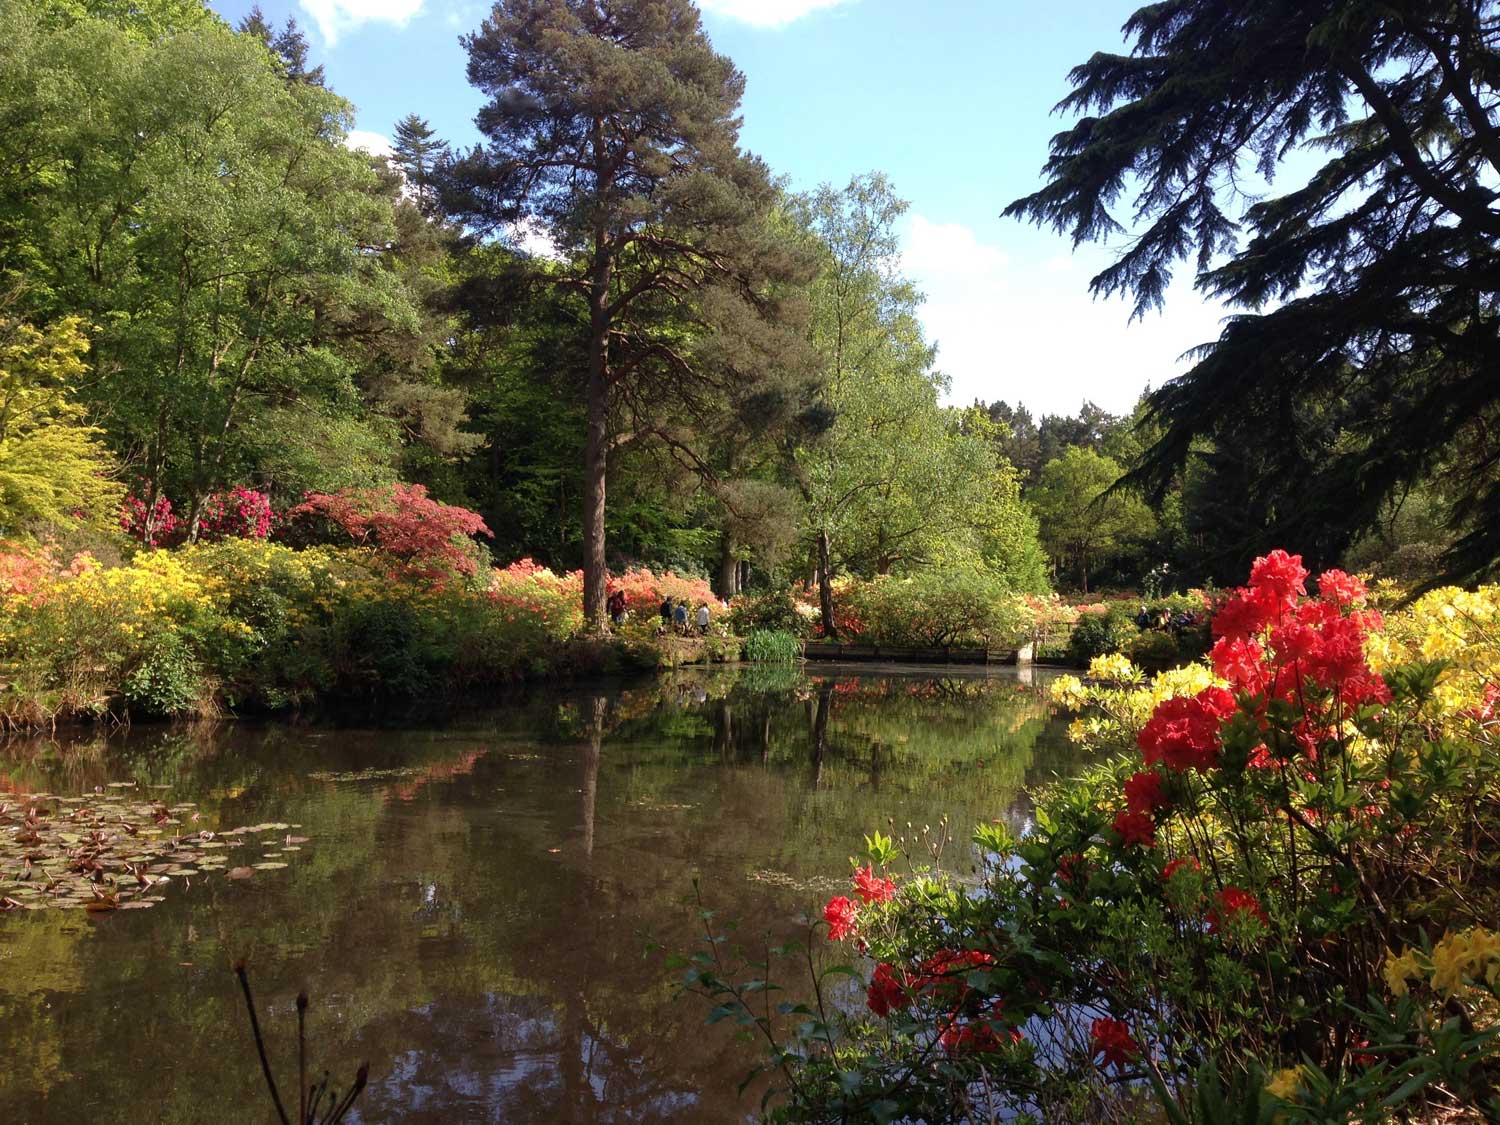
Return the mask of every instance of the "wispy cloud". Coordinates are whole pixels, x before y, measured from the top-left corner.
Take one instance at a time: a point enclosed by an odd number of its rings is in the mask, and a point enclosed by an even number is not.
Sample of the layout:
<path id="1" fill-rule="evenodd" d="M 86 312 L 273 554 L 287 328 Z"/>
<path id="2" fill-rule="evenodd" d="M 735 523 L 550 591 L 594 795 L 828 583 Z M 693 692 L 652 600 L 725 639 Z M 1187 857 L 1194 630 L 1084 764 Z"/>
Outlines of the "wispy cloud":
<path id="1" fill-rule="evenodd" d="M 421 11 L 424 0 L 297 0 L 300 6 L 312 20 L 326 44 L 333 45 L 344 32 L 356 29 L 371 21 L 403 26 Z"/>
<path id="2" fill-rule="evenodd" d="M 698 0 L 702 10 L 759 28 L 782 28 L 816 11 L 843 5 L 854 0 Z"/>
<path id="3" fill-rule="evenodd" d="M 1131 324 L 1129 302 L 1092 299 L 1086 281 L 1106 259 L 1103 252 L 1061 260 L 1054 251 L 1031 258 L 984 239 L 965 224 L 936 222 L 914 213 L 903 235 L 903 267 L 928 297 L 920 314 L 929 338 L 938 345 L 938 367 L 952 379 L 952 402 L 1004 400 L 1025 405 L 1035 413 L 1073 413 L 1086 398 L 1117 413 L 1129 410 L 1146 386 L 1157 386 L 1187 369 L 1181 353 L 1218 335 L 1225 310 L 1194 292 L 1189 276 L 1180 276 L 1168 290 L 1165 312 Z"/>

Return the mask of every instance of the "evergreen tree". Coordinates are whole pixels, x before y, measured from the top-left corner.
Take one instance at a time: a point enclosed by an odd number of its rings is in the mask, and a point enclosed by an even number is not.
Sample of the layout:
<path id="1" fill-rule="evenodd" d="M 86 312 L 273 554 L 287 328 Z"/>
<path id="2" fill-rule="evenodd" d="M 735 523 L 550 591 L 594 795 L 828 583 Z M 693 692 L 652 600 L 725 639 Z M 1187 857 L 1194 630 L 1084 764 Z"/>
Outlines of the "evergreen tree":
<path id="1" fill-rule="evenodd" d="M 538 231 L 550 239 L 560 261 L 524 260 L 532 282 L 559 290 L 572 306 L 586 358 L 582 381 L 587 430 L 583 459 L 584 610 L 592 627 L 604 628 L 606 591 L 606 481 L 611 449 L 625 442 L 658 441 L 697 469 L 697 455 L 678 431 L 715 412 L 727 387 L 753 383 L 778 366 L 801 363 L 802 343 L 794 325 L 797 303 L 784 287 L 809 271 L 809 264 L 768 222 L 778 199 L 765 167 L 737 147 L 743 76 L 710 46 L 690 0 L 501 0 L 478 32 L 466 38 L 470 79 L 489 99 L 476 120 L 488 143 L 455 163 L 452 174 L 461 213 L 474 230 Z"/>
<path id="2" fill-rule="evenodd" d="M 432 214 L 436 209 L 435 172 L 448 155 L 447 146 L 437 136 L 426 120 L 412 112 L 396 123 L 393 148 L 396 162 L 404 172 L 407 182 L 424 213 Z"/>
<path id="3" fill-rule="evenodd" d="M 1494 278 L 1500 266 L 1500 125 L 1494 120 L 1500 5 L 1490 0 L 1432 3 L 1359 1 L 1168 0 L 1141 8 L 1126 23 L 1130 55 L 1098 54 L 1072 72 L 1073 91 L 1059 108 L 1089 114 L 1054 139 L 1044 188 L 1009 205 L 1007 213 L 1052 226 L 1080 242 L 1101 239 L 1124 226 L 1111 209 L 1127 195 L 1145 227 L 1091 284 L 1095 294 L 1130 294 L 1139 313 L 1160 306 L 1175 266 L 1191 258 L 1201 291 L 1243 308 L 1187 374 L 1154 393 L 1151 410 L 1163 429 L 1135 475 L 1158 490 L 1167 485 L 1202 438 L 1216 439 L 1228 419 L 1270 413 L 1256 403 L 1278 403 L 1280 413 L 1326 415 L 1326 397 L 1339 399 L 1343 433 L 1307 474 L 1289 475 L 1282 456 L 1241 463 L 1246 487 L 1268 514 L 1264 542 L 1334 551 L 1376 520 L 1392 492 L 1422 477 L 1464 433 L 1500 418 L 1500 331 Z M 1491 570 L 1500 554 L 1500 472 L 1495 461 L 1473 467 L 1453 493 L 1452 519 L 1465 533 L 1446 558 L 1451 575 L 1470 578 Z M 1315 526 L 1297 494 L 1311 489 L 1338 496 L 1320 515 L 1333 520 L 1318 543 L 1297 538 Z M 1273 446 L 1283 435 L 1271 426 L 1256 433 L 1257 442 Z M 1271 191 L 1241 188 L 1280 171 Z"/>

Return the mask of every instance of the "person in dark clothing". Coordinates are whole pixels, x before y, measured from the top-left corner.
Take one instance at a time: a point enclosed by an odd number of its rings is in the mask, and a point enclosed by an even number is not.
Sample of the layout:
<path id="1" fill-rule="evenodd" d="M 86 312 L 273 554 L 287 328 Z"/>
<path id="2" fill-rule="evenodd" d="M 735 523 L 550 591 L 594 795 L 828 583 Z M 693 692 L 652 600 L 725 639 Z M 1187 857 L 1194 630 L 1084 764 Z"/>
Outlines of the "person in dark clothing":
<path id="1" fill-rule="evenodd" d="M 662 623 L 664 630 L 671 627 L 673 615 L 673 603 L 671 598 L 667 597 L 662 602 L 660 608 L 660 612 Z"/>
<path id="2" fill-rule="evenodd" d="M 684 636 L 688 635 L 689 615 L 687 601 L 678 601 L 673 610 L 673 619 L 678 633 Z"/>

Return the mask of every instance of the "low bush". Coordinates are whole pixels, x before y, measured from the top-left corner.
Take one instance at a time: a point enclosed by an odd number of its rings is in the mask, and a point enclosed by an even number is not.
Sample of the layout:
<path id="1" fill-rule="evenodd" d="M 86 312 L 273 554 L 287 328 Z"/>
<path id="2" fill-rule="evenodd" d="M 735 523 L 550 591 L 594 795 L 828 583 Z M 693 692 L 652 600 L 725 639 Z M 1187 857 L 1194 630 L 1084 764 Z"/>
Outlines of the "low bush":
<path id="1" fill-rule="evenodd" d="M 801 639 L 811 635 L 817 619 L 816 610 L 795 598 L 790 590 L 785 588 L 739 595 L 731 603 L 729 614 L 730 626 L 735 633 L 747 637 L 756 631 L 776 631 L 789 633 Z"/>
<path id="2" fill-rule="evenodd" d="M 1085 667 L 1096 657 L 1119 652 L 1128 646 L 1140 632 L 1132 619 L 1133 615 L 1126 605 L 1117 603 L 1100 612 L 1088 612 L 1080 615 L 1069 638 L 1067 649 L 1069 662 L 1078 667 Z"/>
<path id="3" fill-rule="evenodd" d="M 847 581 L 836 585 L 836 616 L 841 634 L 852 640 L 879 645 L 934 647 L 946 646 L 1003 648 L 1022 643 L 1028 624 L 1019 599 L 1001 577 L 978 567 L 924 570 L 908 577 L 886 576 L 867 581 Z"/>

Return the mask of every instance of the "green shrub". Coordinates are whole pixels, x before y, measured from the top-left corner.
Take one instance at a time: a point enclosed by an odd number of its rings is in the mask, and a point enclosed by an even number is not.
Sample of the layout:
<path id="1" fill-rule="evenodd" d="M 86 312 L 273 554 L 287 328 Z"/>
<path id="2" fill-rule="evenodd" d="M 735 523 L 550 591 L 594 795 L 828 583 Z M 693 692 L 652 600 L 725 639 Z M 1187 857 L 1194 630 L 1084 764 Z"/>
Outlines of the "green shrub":
<path id="1" fill-rule="evenodd" d="M 780 630 L 756 629 L 749 633 L 744 646 L 745 660 L 758 663 L 796 663 L 803 657 L 802 641 L 791 632 Z"/>
<path id="2" fill-rule="evenodd" d="M 728 620 L 731 631 L 741 636 L 749 636 L 756 631 L 781 631 L 804 639 L 810 634 L 816 619 L 800 611 L 797 602 L 788 588 L 781 588 L 760 593 L 743 594 L 735 598 L 731 604 Z"/>
<path id="3" fill-rule="evenodd" d="M 1142 667 L 1150 669 L 1166 668 L 1178 663 L 1182 655 L 1178 640 L 1172 633 L 1152 630 L 1141 632 L 1127 642 L 1123 651 L 1133 662 Z"/>
<path id="4" fill-rule="evenodd" d="M 1068 646 L 1068 660 L 1076 666 L 1086 666 L 1094 657 L 1122 651 L 1139 632 L 1132 620 L 1129 608 L 1123 605 L 1111 605 L 1105 613 L 1092 612 L 1083 614 L 1074 627 Z"/>
<path id="5" fill-rule="evenodd" d="M 922 570 L 908 577 L 883 576 L 869 581 L 848 581 L 836 587 L 840 628 L 863 642 L 882 645 L 977 647 L 1003 648 L 1019 644 L 1030 623 L 1019 599 L 998 574 L 977 566 Z"/>

